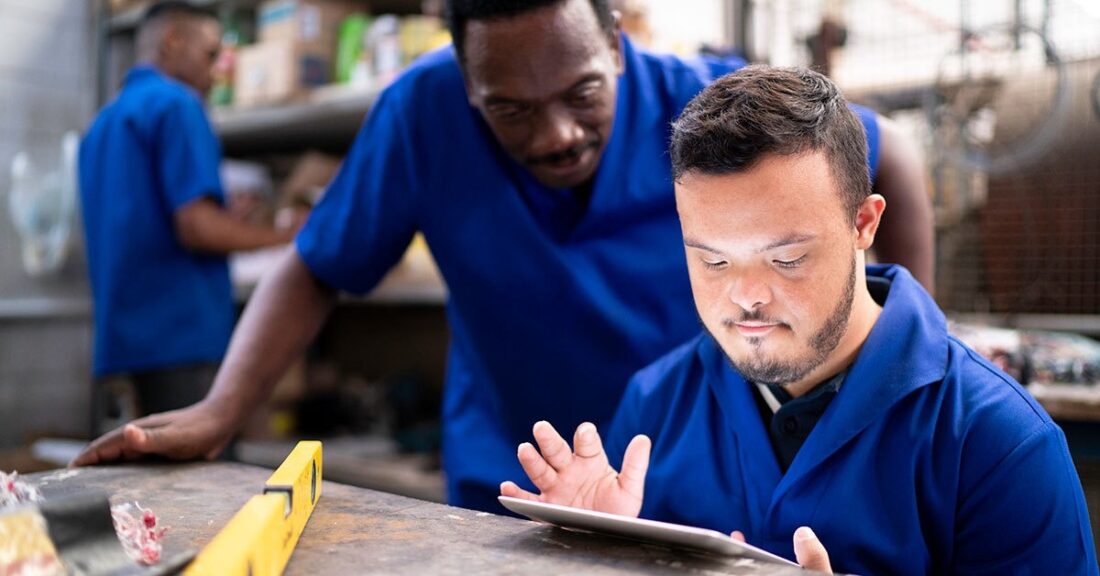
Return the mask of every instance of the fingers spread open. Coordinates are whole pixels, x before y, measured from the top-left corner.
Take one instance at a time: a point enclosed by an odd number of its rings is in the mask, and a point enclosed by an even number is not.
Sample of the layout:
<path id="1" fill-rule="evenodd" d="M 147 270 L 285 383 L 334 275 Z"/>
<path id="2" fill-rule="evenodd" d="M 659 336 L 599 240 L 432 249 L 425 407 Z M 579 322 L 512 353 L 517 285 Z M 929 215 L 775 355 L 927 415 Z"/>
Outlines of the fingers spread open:
<path id="1" fill-rule="evenodd" d="M 517 456 L 524 471 L 540 491 L 545 492 L 552 488 L 557 478 L 557 473 L 534 448 L 530 443 L 522 443 L 517 450 Z"/>
<path id="2" fill-rule="evenodd" d="M 505 481 L 500 484 L 501 495 L 535 501 L 541 501 L 539 496 L 521 488 L 513 482 L 509 481 Z"/>
<path id="3" fill-rule="evenodd" d="M 631 441 L 626 450 L 622 466 L 618 479 L 620 485 L 626 492 L 639 500 L 643 498 L 645 478 L 648 468 L 651 446 L 651 440 L 646 435 L 637 435 Z"/>
<path id="4" fill-rule="evenodd" d="M 586 422 L 579 425 L 575 433 L 574 444 L 575 455 L 584 458 L 592 458 L 599 457 L 604 455 L 601 439 L 595 426 L 592 423 Z"/>
<path id="5" fill-rule="evenodd" d="M 566 467 L 572 462 L 573 454 L 568 444 L 554 428 L 548 422 L 540 421 L 533 426 L 533 434 L 537 442 L 543 458 L 550 466 L 559 471 Z"/>

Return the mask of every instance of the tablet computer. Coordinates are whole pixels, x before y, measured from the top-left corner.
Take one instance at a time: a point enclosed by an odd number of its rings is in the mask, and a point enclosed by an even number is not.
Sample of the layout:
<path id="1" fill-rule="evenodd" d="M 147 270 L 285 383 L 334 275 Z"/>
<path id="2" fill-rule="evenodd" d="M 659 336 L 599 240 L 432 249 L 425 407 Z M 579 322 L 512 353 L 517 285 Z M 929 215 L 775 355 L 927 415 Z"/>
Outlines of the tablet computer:
<path id="1" fill-rule="evenodd" d="M 552 524 L 563 528 L 617 536 L 675 547 L 706 551 L 727 556 L 748 558 L 765 562 L 794 566 L 798 565 L 784 558 L 748 544 L 733 539 L 728 535 L 717 531 L 664 522 L 636 518 L 504 496 L 498 496 L 499 501 L 509 510 L 536 520 Z"/>

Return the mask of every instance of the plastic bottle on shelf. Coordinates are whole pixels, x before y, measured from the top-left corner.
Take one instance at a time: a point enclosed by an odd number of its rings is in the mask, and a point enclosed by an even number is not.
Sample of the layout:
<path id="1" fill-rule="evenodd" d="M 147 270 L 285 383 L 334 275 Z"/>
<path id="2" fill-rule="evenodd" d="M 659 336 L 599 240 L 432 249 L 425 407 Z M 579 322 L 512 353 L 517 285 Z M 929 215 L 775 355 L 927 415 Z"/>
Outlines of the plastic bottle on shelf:
<path id="1" fill-rule="evenodd" d="M 365 80 L 369 80 L 369 60 L 364 57 L 366 53 L 365 46 L 367 31 L 370 27 L 371 19 L 367 14 L 357 13 L 347 17 L 341 22 L 338 34 L 336 64 L 334 72 L 335 82 L 340 83 L 362 84 Z"/>
<path id="2" fill-rule="evenodd" d="M 210 105 L 216 107 L 224 107 L 232 105 L 234 100 L 234 89 L 233 85 L 236 65 L 236 52 L 240 42 L 240 34 L 234 19 L 230 19 L 225 25 L 220 52 L 213 66 L 213 83 L 208 99 Z"/>
<path id="3" fill-rule="evenodd" d="M 373 77 L 382 85 L 387 84 L 395 78 L 403 66 L 403 58 L 400 41 L 400 23 L 398 18 L 392 14 L 388 14 L 377 17 L 367 32 L 367 46 L 373 57 Z"/>

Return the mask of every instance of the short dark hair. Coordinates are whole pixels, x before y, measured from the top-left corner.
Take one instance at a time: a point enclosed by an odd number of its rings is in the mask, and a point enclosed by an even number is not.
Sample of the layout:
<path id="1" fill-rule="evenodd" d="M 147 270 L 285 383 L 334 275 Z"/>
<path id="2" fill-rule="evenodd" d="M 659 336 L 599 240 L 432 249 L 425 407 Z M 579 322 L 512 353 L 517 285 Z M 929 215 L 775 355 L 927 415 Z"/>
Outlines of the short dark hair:
<path id="1" fill-rule="evenodd" d="M 823 75 L 805 68 L 781 68 L 764 65 L 752 65 L 718 79 L 690 101 L 673 125 L 670 149 L 674 179 L 678 181 L 690 171 L 715 176 L 750 169 L 754 163 L 769 154 L 791 155 L 823 150 L 849 216 L 853 222 L 859 207 L 871 192 L 865 131 L 836 86 Z"/>
<path id="2" fill-rule="evenodd" d="M 205 18 L 216 18 L 215 13 L 209 10 L 181 0 L 163 0 L 152 4 L 143 14 L 139 27 L 141 27 L 165 17 L 186 16 Z"/>
<path id="3" fill-rule="evenodd" d="M 509 18 L 540 8 L 562 2 L 564 0 L 447 0 L 445 10 L 447 23 L 453 40 L 453 44 L 460 62 L 464 62 L 464 44 L 466 24 L 471 20 L 487 20 Z M 614 20 L 608 0 L 589 0 L 598 19 L 601 29 L 611 37 L 614 32 Z"/>

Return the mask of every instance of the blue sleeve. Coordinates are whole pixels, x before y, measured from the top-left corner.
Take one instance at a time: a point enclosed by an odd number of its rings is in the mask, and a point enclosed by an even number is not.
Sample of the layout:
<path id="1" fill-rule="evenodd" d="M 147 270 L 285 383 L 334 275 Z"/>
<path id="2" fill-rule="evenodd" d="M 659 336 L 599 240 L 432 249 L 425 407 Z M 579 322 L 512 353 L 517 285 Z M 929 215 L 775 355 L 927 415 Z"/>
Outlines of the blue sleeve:
<path id="1" fill-rule="evenodd" d="M 201 103 L 194 97 L 179 97 L 179 105 L 168 108 L 158 121 L 156 134 L 157 183 L 167 205 L 174 212 L 192 200 L 208 195 L 222 204 L 224 199 L 219 172 L 221 151 L 219 143 L 210 125 Z"/>
<path id="2" fill-rule="evenodd" d="M 710 78 L 715 79 L 738 70 L 747 65 L 747 61 L 742 58 L 735 56 L 722 57 L 710 56 L 703 56 L 699 59 L 706 65 L 710 72 Z"/>
<path id="3" fill-rule="evenodd" d="M 880 132 L 876 113 L 872 110 L 857 104 L 849 104 L 850 108 L 864 126 L 867 140 L 868 152 L 868 163 L 870 171 L 870 178 L 873 183 L 877 174 L 880 152 Z"/>
<path id="4" fill-rule="evenodd" d="M 970 487 L 961 492 L 956 515 L 954 567 L 950 572 L 958 574 L 1097 574 L 1097 566 L 1086 504 L 1061 430 L 1054 423 L 1049 422 L 1027 437 Z"/>
<path id="5" fill-rule="evenodd" d="M 415 198 L 419 184 L 416 169 L 427 169 L 416 165 L 410 133 L 405 124 L 404 96 L 391 88 L 380 95 L 337 174 L 296 239 L 297 250 L 310 270 L 324 283 L 336 289 L 358 293 L 368 292 L 402 256 L 417 229 Z"/>

